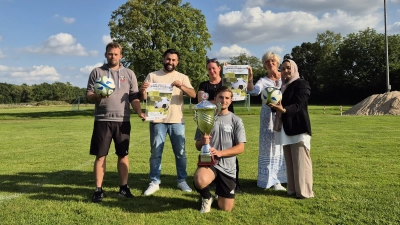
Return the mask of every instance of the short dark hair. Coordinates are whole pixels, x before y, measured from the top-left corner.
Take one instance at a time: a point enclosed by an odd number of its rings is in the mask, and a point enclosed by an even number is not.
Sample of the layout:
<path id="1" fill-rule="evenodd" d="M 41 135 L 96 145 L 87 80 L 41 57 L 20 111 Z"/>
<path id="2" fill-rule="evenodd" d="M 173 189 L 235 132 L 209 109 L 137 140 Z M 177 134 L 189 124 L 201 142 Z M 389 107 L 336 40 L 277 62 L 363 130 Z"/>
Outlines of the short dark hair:
<path id="1" fill-rule="evenodd" d="M 111 42 L 107 44 L 106 49 L 106 53 L 109 49 L 114 48 L 119 48 L 121 51 L 122 54 L 122 47 L 119 43 L 115 42 Z"/>
<path id="2" fill-rule="evenodd" d="M 176 54 L 178 57 L 178 61 L 180 57 L 180 56 L 179 52 L 175 49 L 169 49 L 165 51 L 163 55 L 163 58 L 165 58 L 167 54 Z"/>
<path id="3" fill-rule="evenodd" d="M 224 92 L 230 92 L 231 94 L 231 98 L 233 97 L 233 93 L 231 89 L 227 86 L 222 86 L 218 88 L 215 93 L 215 98 L 219 93 Z"/>

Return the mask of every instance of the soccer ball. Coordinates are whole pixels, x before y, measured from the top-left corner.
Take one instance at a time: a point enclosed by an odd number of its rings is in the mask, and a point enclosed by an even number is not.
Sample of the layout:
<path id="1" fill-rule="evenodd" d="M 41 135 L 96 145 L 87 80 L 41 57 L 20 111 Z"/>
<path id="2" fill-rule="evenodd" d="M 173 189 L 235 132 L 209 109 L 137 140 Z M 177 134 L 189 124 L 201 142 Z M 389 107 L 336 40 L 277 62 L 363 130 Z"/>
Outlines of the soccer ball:
<path id="1" fill-rule="evenodd" d="M 231 84 L 232 85 L 232 89 L 236 89 L 245 90 L 243 89 L 247 88 L 247 83 L 245 82 L 243 78 L 237 78 L 237 81 Z"/>
<path id="2" fill-rule="evenodd" d="M 273 87 L 268 87 L 264 89 L 263 89 L 261 93 L 261 99 L 264 105 L 265 104 L 267 105 L 271 103 L 273 104 L 277 104 L 282 98 L 282 94 L 281 91 L 277 88 Z"/>
<path id="3" fill-rule="evenodd" d="M 157 108 L 161 108 L 168 109 L 168 108 L 170 104 L 170 102 L 168 98 L 166 97 L 161 97 L 161 100 L 159 101 L 155 101 L 154 107 Z"/>
<path id="4" fill-rule="evenodd" d="M 95 93 L 103 97 L 109 96 L 114 92 L 115 88 L 115 84 L 113 79 L 107 76 L 103 76 L 99 78 L 98 77 L 95 81 L 94 88 Z"/>

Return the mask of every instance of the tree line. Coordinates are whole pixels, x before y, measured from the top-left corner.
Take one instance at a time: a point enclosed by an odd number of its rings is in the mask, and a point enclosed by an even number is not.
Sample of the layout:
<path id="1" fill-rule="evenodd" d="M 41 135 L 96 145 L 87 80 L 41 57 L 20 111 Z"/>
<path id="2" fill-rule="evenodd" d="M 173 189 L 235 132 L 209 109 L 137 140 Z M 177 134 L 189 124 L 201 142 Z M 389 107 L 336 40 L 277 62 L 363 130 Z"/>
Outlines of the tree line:
<path id="1" fill-rule="evenodd" d="M 371 95 L 384 93 L 387 91 L 386 78 L 386 62 L 385 39 L 384 34 L 377 33 L 374 29 L 369 28 L 355 33 L 351 33 L 344 37 L 339 34 L 329 31 L 317 35 L 316 42 L 313 43 L 307 42 L 293 48 L 290 54 L 286 55 L 291 58 L 297 63 L 299 71 L 301 77 L 309 81 L 312 90 L 310 100 L 313 103 L 326 104 L 353 104 L 357 103 Z M 389 74 L 391 89 L 393 91 L 400 91 L 400 34 L 388 35 Z"/>
<path id="2" fill-rule="evenodd" d="M 72 103 L 77 97 L 82 96 L 86 96 L 86 88 L 81 88 L 73 86 L 69 82 L 65 83 L 58 82 L 54 82 L 53 84 L 46 83 L 30 85 L 25 84 L 19 85 L 3 83 L 0 83 L 0 104 L 28 103 L 35 102 L 39 102 L 47 100 L 52 101 L 63 101 L 68 103 Z"/>

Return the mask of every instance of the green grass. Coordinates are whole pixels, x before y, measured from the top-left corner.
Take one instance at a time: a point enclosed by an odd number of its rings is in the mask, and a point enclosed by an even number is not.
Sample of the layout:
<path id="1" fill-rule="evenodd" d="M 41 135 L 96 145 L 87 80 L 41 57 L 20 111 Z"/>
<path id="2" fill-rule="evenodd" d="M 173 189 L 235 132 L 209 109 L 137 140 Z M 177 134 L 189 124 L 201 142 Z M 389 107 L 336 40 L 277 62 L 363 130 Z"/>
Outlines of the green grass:
<path id="1" fill-rule="evenodd" d="M 132 121 L 132 129 L 130 155 L 130 172 L 129 183 L 135 198 L 131 200 L 117 198 L 118 175 L 116 168 L 116 158 L 112 149 L 107 160 L 108 167 L 103 185 L 108 197 L 100 204 L 91 203 L 94 179 L 92 170 L 94 157 L 88 154 L 93 123 L 92 106 L 83 107 L 77 112 L 72 112 L 70 106 L 15 108 L 0 109 L 0 224 L 212 224 L 400 224 L 400 218 L 400 165 L 398 161 L 400 152 L 400 141 L 399 132 L 400 116 L 340 116 L 339 106 L 327 106 L 324 115 L 322 106 L 310 106 L 310 112 L 313 131 L 311 153 L 314 170 L 314 183 L 315 199 L 300 200 L 288 197 L 284 193 L 256 188 L 258 147 L 259 107 L 252 107 L 249 113 L 246 108 L 235 107 L 236 112 L 244 119 L 248 141 L 244 153 L 239 156 L 241 185 L 245 193 L 237 196 L 232 213 L 221 212 L 214 203 L 211 213 L 203 215 L 198 212 L 200 206 L 198 194 L 194 192 L 186 194 L 176 189 L 176 173 L 172 150 L 168 139 L 164 150 L 161 189 L 152 196 L 145 197 L 141 194 L 148 186 L 149 135 L 147 122 L 141 122 L 134 114 Z M 186 112 L 186 127 L 189 185 L 192 186 L 192 176 L 196 168 L 198 152 L 194 149 L 194 140 L 195 124 L 191 114 Z M 350 106 L 343 106 L 344 111 Z"/>

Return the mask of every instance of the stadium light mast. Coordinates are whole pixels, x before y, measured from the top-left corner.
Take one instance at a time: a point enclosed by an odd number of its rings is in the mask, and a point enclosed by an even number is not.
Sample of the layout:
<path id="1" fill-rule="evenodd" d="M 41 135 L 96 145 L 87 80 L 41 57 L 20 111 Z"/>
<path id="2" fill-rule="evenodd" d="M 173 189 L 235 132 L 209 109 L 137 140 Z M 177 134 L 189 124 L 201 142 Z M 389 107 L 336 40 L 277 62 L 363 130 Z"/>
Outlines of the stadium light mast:
<path id="1" fill-rule="evenodd" d="M 384 16 L 385 34 L 385 42 L 386 60 L 386 80 L 387 92 L 390 92 L 391 88 L 389 78 L 389 62 L 388 49 L 388 45 L 387 28 L 387 21 L 386 4 L 386 0 L 384 0 Z"/>

